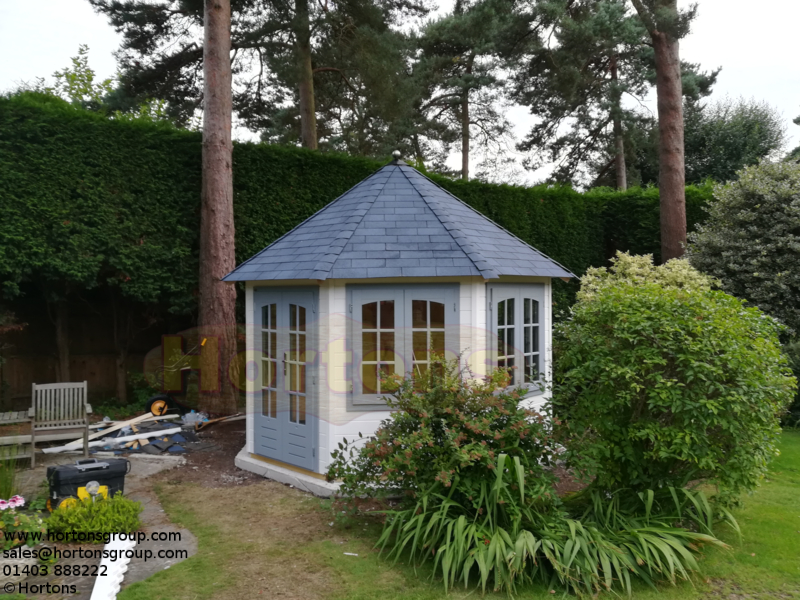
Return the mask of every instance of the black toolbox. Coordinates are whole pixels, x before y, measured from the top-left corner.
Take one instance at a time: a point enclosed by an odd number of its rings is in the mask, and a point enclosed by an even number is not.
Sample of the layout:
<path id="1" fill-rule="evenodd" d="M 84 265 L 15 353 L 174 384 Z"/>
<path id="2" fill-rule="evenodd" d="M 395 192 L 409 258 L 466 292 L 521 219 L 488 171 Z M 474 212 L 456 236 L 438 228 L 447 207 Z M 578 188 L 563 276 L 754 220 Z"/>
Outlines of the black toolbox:
<path id="1" fill-rule="evenodd" d="M 100 494 L 109 498 L 120 492 L 124 493 L 124 482 L 125 476 L 130 470 L 130 462 L 123 458 L 107 459 L 103 461 L 92 458 L 88 459 L 75 460 L 75 464 L 70 464 L 48 467 L 46 476 L 49 484 L 49 505 L 54 508 L 67 498 L 75 498 L 88 497 L 89 494 L 85 488 L 87 483 L 95 481 L 101 486 Z"/>

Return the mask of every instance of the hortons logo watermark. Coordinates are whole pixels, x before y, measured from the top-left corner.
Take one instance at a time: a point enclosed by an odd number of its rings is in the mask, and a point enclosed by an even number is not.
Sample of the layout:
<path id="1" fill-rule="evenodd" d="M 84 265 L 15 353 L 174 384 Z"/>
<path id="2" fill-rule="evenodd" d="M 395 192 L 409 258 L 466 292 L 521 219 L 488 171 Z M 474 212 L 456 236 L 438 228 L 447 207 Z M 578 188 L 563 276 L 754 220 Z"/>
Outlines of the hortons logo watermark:
<path id="1" fill-rule="evenodd" d="M 224 353 L 220 328 L 198 327 L 162 337 L 162 344 L 147 354 L 143 365 L 146 379 L 152 387 L 171 394 L 219 392 L 224 377 L 239 391 L 261 394 L 264 389 L 289 392 L 302 391 L 312 383 L 331 394 L 363 393 L 381 394 L 380 375 L 413 375 L 426 369 L 434 352 L 450 360 L 458 358 L 477 377 L 498 365 L 498 357 L 514 354 L 510 345 L 498 345 L 497 338 L 485 330 L 462 325 L 448 326 L 440 331 L 425 331 L 413 328 L 382 329 L 340 314 L 308 323 L 301 329 L 297 324 L 285 326 L 237 325 L 237 351 Z"/>

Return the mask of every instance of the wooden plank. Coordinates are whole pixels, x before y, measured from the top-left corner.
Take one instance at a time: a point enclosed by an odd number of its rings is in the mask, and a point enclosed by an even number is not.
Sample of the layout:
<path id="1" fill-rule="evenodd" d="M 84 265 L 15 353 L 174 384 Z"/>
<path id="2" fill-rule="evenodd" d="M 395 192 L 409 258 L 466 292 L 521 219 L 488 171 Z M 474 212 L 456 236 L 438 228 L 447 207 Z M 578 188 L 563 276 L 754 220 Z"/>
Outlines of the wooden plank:
<path id="1" fill-rule="evenodd" d="M 153 437 L 166 436 L 172 435 L 181 431 L 181 426 L 169 429 L 150 432 L 116 438 L 109 440 L 98 440 L 89 442 L 89 447 L 98 447 L 110 442 L 120 443 L 149 438 Z M 55 453 L 73 449 L 70 444 L 63 446 L 42 449 L 44 453 Z"/>
<path id="2" fill-rule="evenodd" d="M 106 437 L 108 434 L 130 425 L 139 423 L 148 420 L 152 420 L 153 415 L 150 413 L 146 413 L 146 414 L 124 422 L 120 422 L 113 426 L 106 429 L 89 435 L 89 441 L 102 437 Z M 66 449 L 79 448 L 83 442 L 83 437 L 80 438 L 65 446 Z M 176 418 L 178 415 L 170 415 L 171 418 Z M 166 418 L 168 416 L 161 416 L 162 418 Z"/>

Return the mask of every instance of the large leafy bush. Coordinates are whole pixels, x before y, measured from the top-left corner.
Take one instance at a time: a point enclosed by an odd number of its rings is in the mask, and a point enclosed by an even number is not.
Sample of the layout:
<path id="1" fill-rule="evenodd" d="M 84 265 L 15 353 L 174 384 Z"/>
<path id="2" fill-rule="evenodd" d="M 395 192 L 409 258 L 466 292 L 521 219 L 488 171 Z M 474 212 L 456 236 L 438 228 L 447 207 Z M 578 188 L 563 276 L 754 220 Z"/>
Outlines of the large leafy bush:
<path id="1" fill-rule="evenodd" d="M 800 249 L 800 164 L 792 162 L 780 163 L 765 163 L 742 170 L 737 181 L 715 187 L 714 201 L 708 204 L 709 219 L 690 236 L 689 260 L 697 269 L 718 279 L 722 290 L 747 300 L 796 331 L 800 332 Z"/>
<path id="2" fill-rule="evenodd" d="M 395 377 L 385 383 L 393 384 L 394 394 L 385 399 L 392 412 L 370 440 L 347 440 L 334 452 L 328 478 L 342 480 L 342 493 L 347 496 L 368 495 L 406 495 L 413 498 L 440 483 L 448 488 L 458 479 L 457 494 L 477 499 L 487 473 L 494 469 L 500 452 L 519 460 L 526 474 L 534 480 L 545 485 L 552 480 L 543 467 L 550 461 L 550 441 L 543 416 L 521 407 L 518 393 L 504 390 L 508 383 L 508 375 L 498 371 L 482 381 L 473 379 L 459 369 L 457 360 L 447 361 L 439 357 L 434 359 L 433 366 L 416 379 Z"/>
<path id="3" fill-rule="evenodd" d="M 405 493 L 399 510 L 389 511 L 378 544 L 392 559 L 410 559 L 414 564 L 433 563 L 433 573 L 442 577 L 446 589 L 459 583 L 512 592 L 521 584 L 533 581 L 552 586 L 558 581 L 565 589 L 592 595 L 599 591 L 618 588 L 630 591 L 634 577 L 649 582 L 685 578 L 697 568 L 696 555 L 703 544 L 723 545 L 712 535 L 714 512 L 703 494 L 671 488 L 635 493 L 625 489 L 611 494 L 592 491 L 575 496 L 563 505 L 552 488 L 553 477 L 547 468 L 553 448 L 542 416 L 519 407 L 520 397 L 503 389 L 508 383 L 507 375 L 495 372 L 484 381 L 475 381 L 458 371 L 457 364 L 436 359 L 434 367 L 418 380 L 395 379 L 396 391 L 388 401 L 395 412 L 382 425 L 375 438 L 342 444 L 328 475 L 342 478 L 341 492 L 346 496 Z M 683 522 L 689 529 L 674 526 Z"/>
<path id="4" fill-rule="evenodd" d="M 756 486 L 776 448 L 780 416 L 790 402 L 796 385 L 777 338 L 782 326 L 761 311 L 728 294 L 710 289 L 712 281 L 699 275 L 683 261 L 672 261 L 661 267 L 653 267 L 648 258 L 619 255 L 611 268 L 590 271 L 582 281 L 583 289 L 569 319 L 560 326 L 555 339 L 554 409 L 563 421 L 558 429 L 570 463 L 595 478 L 595 485 L 608 491 L 623 487 L 639 490 L 685 485 L 692 480 L 710 480 L 719 485 L 729 498 Z"/>

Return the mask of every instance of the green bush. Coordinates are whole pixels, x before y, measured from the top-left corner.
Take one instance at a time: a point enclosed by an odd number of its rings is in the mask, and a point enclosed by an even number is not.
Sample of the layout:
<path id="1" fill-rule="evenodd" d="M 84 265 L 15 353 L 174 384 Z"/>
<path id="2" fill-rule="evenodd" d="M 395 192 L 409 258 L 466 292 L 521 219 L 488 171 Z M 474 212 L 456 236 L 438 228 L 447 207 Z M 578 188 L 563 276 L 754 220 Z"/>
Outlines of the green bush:
<path id="1" fill-rule="evenodd" d="M 502 453 L 519 462 L 524 471 L 539 487 L 528 491 L 538 494 L 541 487 L 548 488 L 553 478 L 545 469 L 551 453 L 550 442 L 542 415 L 520 407 L 518 393 L 501 391 L 508 383 L 508 374 L 497 371 L 483 381 L 473 380 L 468 373 L 459 371 L 458 360 L 448 361 L 434 355 L 432 367 L 415 380 L 393 376 L 391 381 L 396 389 L 386 401 L 393 414 L 382 422 L 374 437 L 367 440 L 345 440 L 334 453 L 327 477 L 341 480 L 341 493 L 347 497 L 366 495 L 407 495 L 411 500 L 439 484 L 449 489 L 458 480 L 456 493 L 459 501 L 478 501 L 486 475 L 494 469 L 498 456 Z"/>
<path id="2" fill-rule="evenodd" d="M 393 560 L 408 559 L 417 566 L 432 561 L 434 574 L 442 577 L 446 590 L 459 583 L 513 593 L 520 584 L 535 581 L 553 586 L 558 581 L 567 591 L 593 595 L 602 590 L 630 590 L 633 577 L 649 582 L 687 578 L 697 568 L 696 555 L 703 544 L 723 546 L 713 535 L 714 512 L 703 493 L 667 488 L 658 491 L 577 494 L 563 505 L 552 487 L 554 479 L 548 467 L 553 450 L 541 415 L 519 408 L 520 396 L 506 391 L 508 375 L 497 371 L 481 383 L 458 371 L 458 361 L 447 362 L 437 357 L 432 368 L 416 380 L 393 377 L 386 382 L 396 387 L 393 397 L 386 400 L 395 411 L 367 444 L 344 443 L 336 453 L 328 477 L 342 477 L 341 493 L 348 498 L 367 495 L 404 494 L 400 510 L 389 511 L 377 545 Z M 736 523 L 724 509 L 720 513 L 736 528 Z"/>
<path id="3" fill-rule="evenodd" d="M 708 205 L 709 219 L 690 236 L 689 261 L 699 270 L 719 279 L 722 290 L 748 301 L 782 322 L 795 332 L 800 334 L 800 210 L 800 164 L 793 162 L 765 163 L 740 170 L 738 180 L 714 189 L 714 200 Z"/>
<path id="4" fill-rule="evenodd" d="M 702 492 L 666 488 L 658 494 L 648 491 L 636 495 L 625 489 L 613 494 L 601 494 L 596 490 L 569 508 L 561 505 L 554 494 L 530 495 L 525 469 L 519 459 L 500 454 L 495 469 L 484 471 L 479 493 L 474 502 L 457 501 L 462 482 L 456 476 L 450 489 L 441 485 L 422 495 L 414 505 L 402 510 L 389 512 L 378 546 L 396 561 L 407 555 L 416 566 L 432 561 L 434 575 L 441 575 L 446 590 L 460 584 L 479 583 L 484 592 L 487 588 L 514 593 L 519 584 L 538 582 L 552 588 L 557 581 L 568 591 L 595 597 L 598 592 L 620 590 L 630 593 L 633 579 L 640 579 L 652 586 L 660 580 L 688 579 L 691 572 L 698 570 L 697 555 L 703 545 L 726 546 L 713 536 L 714 512 Z M 738 531 L 738 525 L 727 511 L 723 511 L 726 521 Z"/>
<path id="5" fill-rule="evenodd" d="M 776 449 L 780 415 L 792 399 L 796 385 L 778 340 L 782 326 L 762 312 L 725 293 L 709 289 L 711 282 L 679 260 L 654 268 L 647 259 L 619 255 L 611 269 L 592 270 L 582 281 L 583 289 L 569 319 L 558 327 L 554 342 L 554 410 L 562 421 L 556 428 L 570 465 L 595 478 L 594 485 L 607 491 L 623 487 L 638 490 L 681 487 L 694 480 L 709 480 L 719 485 L 728 501 L 755 487 Z"/>
<path id="6" fill-rule="evenodd" d="M 48 529 L 55 533 L 67 533 L 100 534 L 129 533 L 139 530 L 141 526 L 139 516 L 143 509 L 141 503 L 132 500 L 119 493 L 107 499 L 100 496 L 95 500 L 88 498 L 71 505 L 60 507 L 53 512 L 47 522 Z"/>

